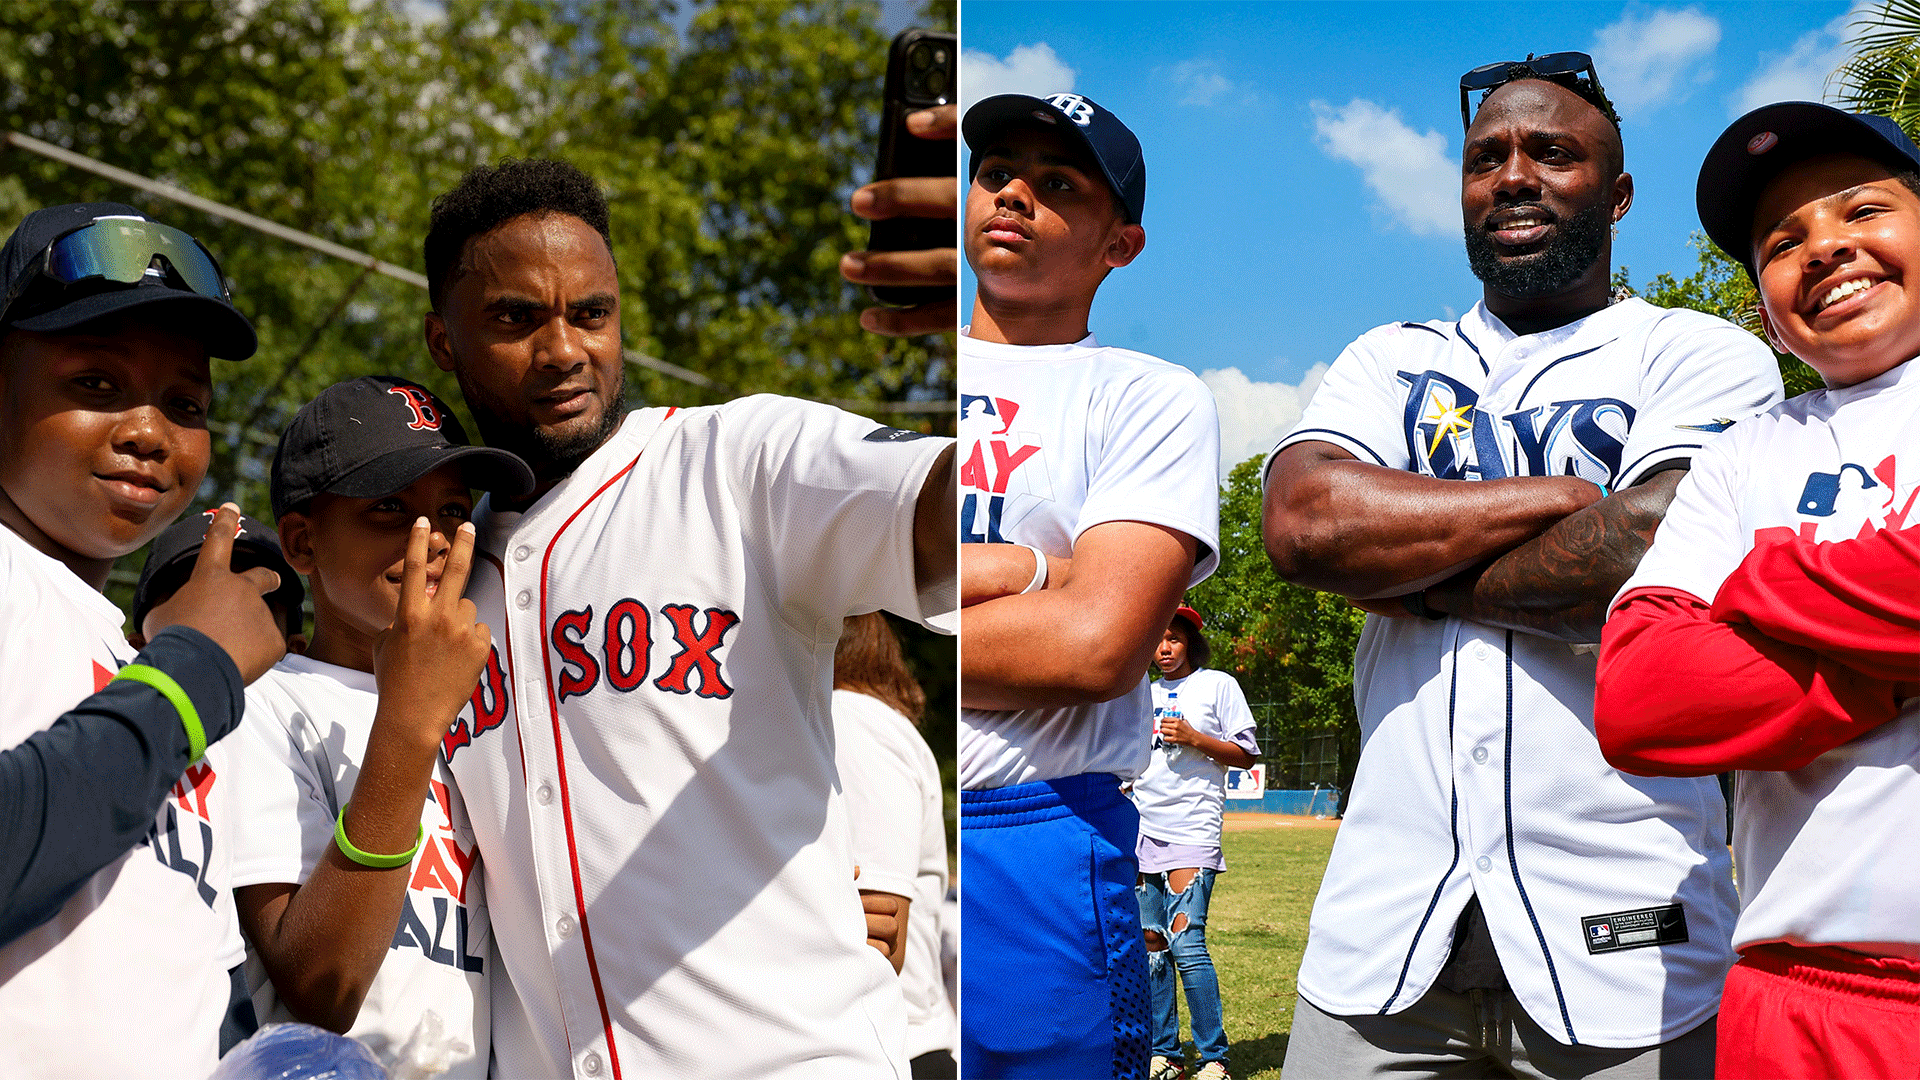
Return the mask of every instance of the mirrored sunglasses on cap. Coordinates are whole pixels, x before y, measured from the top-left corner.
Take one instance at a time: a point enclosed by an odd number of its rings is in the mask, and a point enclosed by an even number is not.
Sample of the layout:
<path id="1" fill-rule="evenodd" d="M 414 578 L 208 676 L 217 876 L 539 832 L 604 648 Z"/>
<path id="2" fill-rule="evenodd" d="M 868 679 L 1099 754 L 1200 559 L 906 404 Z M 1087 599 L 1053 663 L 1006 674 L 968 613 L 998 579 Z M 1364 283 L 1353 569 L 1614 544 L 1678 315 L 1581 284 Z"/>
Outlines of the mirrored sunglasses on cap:
<path id="1" fill-rule="evenodd" d="M 1460 101 L 1463 129 L 1471 126 L 1470 93 L 1477 91 L 1491 91 L 1529 73 L 1544 78 L 1584 74 L 1595 92 L 1602 92 L 1591 56 L 1582 52 L 1569 51 L 1548 54 L 1536 57 L 1531 54 L 1525 60 L 1495 62 L 1479 66 L 1462 75 L 1460 81 Z"/>
<path id="2" fill-rule="evenodd" d="M 10 321 L 15 303 L 43 279 L 65 289 L 94 279 L 136 285 L 152 274 L 165 285 L 231 304 L 231 297 L 214 257 L 189 233 L 160 223 L 129 217 L 101 217 L 52 241 L 12 284 L 0 311 L 0 324 Z"/>

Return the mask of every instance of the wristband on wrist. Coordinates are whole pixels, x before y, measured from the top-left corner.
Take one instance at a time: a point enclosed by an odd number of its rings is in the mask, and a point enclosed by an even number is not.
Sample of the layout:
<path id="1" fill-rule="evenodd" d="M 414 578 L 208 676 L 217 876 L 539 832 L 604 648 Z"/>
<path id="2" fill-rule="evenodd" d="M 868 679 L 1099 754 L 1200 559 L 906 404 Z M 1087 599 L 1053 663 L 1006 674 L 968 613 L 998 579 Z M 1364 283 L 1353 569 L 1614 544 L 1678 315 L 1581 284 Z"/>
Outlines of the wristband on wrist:
<path id="1" fill-rule="evenodd" d="M 1023 595 L 1040 589 L 1044 586 L 1047 576 L 1047 559 L 1045 554 L 1034 545 L 1021 545 L 1032 553 L 1036 560 L 1036 566 L 1033 578 L 1022 591 Z"/>
<path id="2" fill-rule="evenodd" d="M 343 804 L 336 821 L 335 840 L 338 847 L 344 855 L 355 863 L 372 868 L 389 869 L 410 864 L 424 843 L 424 825 L 419 826 L 419 833 L 413 848 L 403 853 L 388 855 L 375 854 L 363 851 L 354 846 L 347 838 L 344 827 L 344 815 L 349 804 Z"/>
<path id="3" fill-rule="evenodd" d="M 1404 595 L 1403 600 L 1403 605 L 1410 614 L 1430 620 L 1437 621 L 1443 620 L 1448 617 L 1447 613 L 1429 608 L 1425 602 L 1424 591 L 1418 591 Z"/>
<path id="4" fill-rule="evenodd" d="M 190 698 L 173 677 L 158 669 L 142 663 L 123 666 L 114 677 L 114 681 L 127 680 L 142 683 L 161 693 L 175 709 L 188 739 L 190 764 L 198 763 L 204 755 L 207 744 L 203 725 Z"/>

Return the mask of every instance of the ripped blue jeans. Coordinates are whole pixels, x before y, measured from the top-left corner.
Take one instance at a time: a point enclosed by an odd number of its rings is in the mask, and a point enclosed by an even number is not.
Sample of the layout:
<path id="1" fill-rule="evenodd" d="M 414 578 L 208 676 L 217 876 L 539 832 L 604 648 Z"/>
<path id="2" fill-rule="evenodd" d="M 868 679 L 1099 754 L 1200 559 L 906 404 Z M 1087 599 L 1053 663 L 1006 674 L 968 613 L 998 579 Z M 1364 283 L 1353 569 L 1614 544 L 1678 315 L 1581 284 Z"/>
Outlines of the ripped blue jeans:
<path id="1" fill-rule="evenodd" d="M 1228 1053 L 1217 977 L 1205 940 L 1205 926 L 1216 870 L 1200 867 L 1184 891 L 1174 893 L 1169 886 L 1170 871 L 1143 874 L 1137 887 L 1143 932 L 1149 932 L 1147 952 L 1153 1055 L 1180 1058 L 1178 1007 L 1175 998 L 1175 971 L 1185 990 L 1193 1036 L 1201 1061 L 1225 1061 Z M 1154 932 L 1168 943 L 1167 948 L 1152 948 Z"/>

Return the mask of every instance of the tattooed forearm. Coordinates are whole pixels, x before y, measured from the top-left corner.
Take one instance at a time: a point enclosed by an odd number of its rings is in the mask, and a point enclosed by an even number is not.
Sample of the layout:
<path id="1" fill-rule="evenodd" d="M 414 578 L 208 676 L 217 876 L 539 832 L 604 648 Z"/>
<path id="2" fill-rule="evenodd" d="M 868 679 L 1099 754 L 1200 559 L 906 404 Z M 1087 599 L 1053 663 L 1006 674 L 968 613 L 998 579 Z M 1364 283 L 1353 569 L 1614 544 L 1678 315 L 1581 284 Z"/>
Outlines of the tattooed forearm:
<path id="1" fill-rule="evenodd" d="M 1608 602 L 1631 575 L 1648 548 L 1685 471 L 1665 471 L 1640 484 L 1614 494 L 1561 520 L 1541 535 L 1486 564 L 1428 591 L 1428 606 L 1480 622 L 1575 642 L 1598 642 Z"/>

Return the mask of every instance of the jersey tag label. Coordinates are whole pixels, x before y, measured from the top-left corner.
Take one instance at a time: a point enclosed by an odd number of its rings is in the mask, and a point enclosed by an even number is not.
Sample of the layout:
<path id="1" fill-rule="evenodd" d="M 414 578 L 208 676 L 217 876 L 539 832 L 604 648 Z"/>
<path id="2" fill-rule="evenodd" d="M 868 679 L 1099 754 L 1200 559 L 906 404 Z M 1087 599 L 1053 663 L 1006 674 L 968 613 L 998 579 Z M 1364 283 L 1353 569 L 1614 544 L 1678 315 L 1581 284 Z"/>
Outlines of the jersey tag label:
<path id="1" fill-rule="evenodd" d="M 1664 906 L 1585 917 L 1581 919 L 1588 951 L 1593 954 L 1689 941 L 1684 911 L 1680 903 Z"/>
<path id="2" fill-rule="evenodd" d="M 889 427 L 880 427 L 863 437 L 863 441 L 882 442 L 902 442 L 931 437 L 924 433 Z"/>

